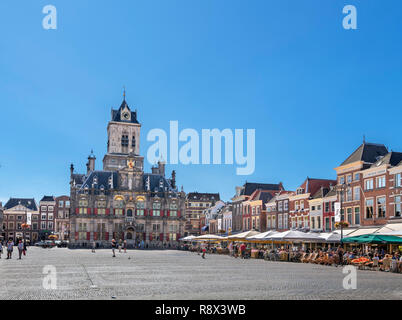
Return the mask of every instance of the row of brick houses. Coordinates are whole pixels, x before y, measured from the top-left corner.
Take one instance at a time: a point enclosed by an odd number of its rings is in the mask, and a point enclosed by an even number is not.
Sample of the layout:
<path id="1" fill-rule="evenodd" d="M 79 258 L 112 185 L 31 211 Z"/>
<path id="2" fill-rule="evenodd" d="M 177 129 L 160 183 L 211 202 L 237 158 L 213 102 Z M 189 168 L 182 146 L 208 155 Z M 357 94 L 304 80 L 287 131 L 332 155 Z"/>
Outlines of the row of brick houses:
<path id="1" fill-rule="evenodd" d="M 336 179 L 320 179 L 307 177 L 295 191 L 285 190 L 282 183 L 276 184 L 251 183 L 247 182 L 242 186 L 236 188 L 236 195 L 221 210 L 221 214 L 217 216 L 217 221 L 222 227 L 221 232 L 232 233 L 250 230 L 256 230 L 262 232 L 269 230 L 283 231 L 293 229 L 327 232 L 334 230 L 336 221 L 335 216 L 336 204 L 340 205 L 340 220 L 348 223 L 349 227 L 360 228 L 385 225 L 391 223 L 402 223 L 402 152 L 389 151 L 384 145 L 364 142 L 335 169 L 336 173 Z"/>
<path id="2" fill-rule="evenodd" d="M 10 198 L 1 210 L 3 216 L 0 220 L 1 231 L 0 229 L 0 239 L 6 240 L 12 238 L 14 241 L 25 238 L 29 242 L 34 243 L 40 240 L 45 239 L 52 234 L 57 235 L 59 239 L 64 240 L 68 239 L 69 227 L 69 212 L 70 202 L 68 196 L 62 196 L 58 197 L 50 196 L 44 196 L 40 201 L 38 205 L 34 198 Z M 23 227 L 27 224 L 27 228 Z"/>
<path id="3" fill-rule="evenodd" d="M 335 206 L 340 205 L 341 220 L 348 222 L 350 227 L 369 227 L 402 222 L 402 153 L 390 151 L 382 144 L 366 143 L 365 141 L 335 169 L 336 179 L 320 179 L 307 177 L 296 190 L 286 190 L 282 183 L 272 184 L 247 182 L 242 186 L 236 187 L 236 192 L 229 203 L 221 201 L 219 193 L 178 192 L 175 183 L 175 171 L 170 179 L 165 178 L 164 163 L 159 162 L 157 167 L 152 167 L 152 174 L 144 174 L 142 168 L 142 158 L 133 153 L 125 154 L 124 160 L 128 165 L 106 171 L 95 171 L 95 158 L 92 153 L 89 157 L 87 175 L 77 175 L 71 167 L 71 188 L 74 199 L 70 205 L 70 196 L 43 196 L 38 206 L 34 199 L 20 198 L 10 198 L 3 208 L 0 204 L 0 237 L 17 239 L 23 236 L 33 242 L 46 238 L 50 234 L 57 234 L 60 239 L 69 239 L 75 242 L 86 242 L 94 240 L 110 241 L 111 237 L 122 237 L 129 240 L 138 238 L 150 242 L 157 239 L 163 242 L 176 242 L 181 235 L 198 235 L 206 233 L 234 233 L 253 229 L 261 232 L 269 230 L 285 231 L 291 229 L 309 230 L 318 232 L 335 230 Z M 30 228 L 24 231 L 22 227 L 30 216 Z M 135 178 L 138 174 L 142 176 L 138 183 L 133 180 L 130 185 L 131 174 Z M 92 192 L 94 197 L 93 212 L 89 211 Z M 108 157 L 112 157 L 114 152 L 105 156 L 107 166 Z M 139 169 L 135 171 L 136 166 L 138 159 Z M 124 174 L 128 174 L 128 179 L 124 180 Z"/>

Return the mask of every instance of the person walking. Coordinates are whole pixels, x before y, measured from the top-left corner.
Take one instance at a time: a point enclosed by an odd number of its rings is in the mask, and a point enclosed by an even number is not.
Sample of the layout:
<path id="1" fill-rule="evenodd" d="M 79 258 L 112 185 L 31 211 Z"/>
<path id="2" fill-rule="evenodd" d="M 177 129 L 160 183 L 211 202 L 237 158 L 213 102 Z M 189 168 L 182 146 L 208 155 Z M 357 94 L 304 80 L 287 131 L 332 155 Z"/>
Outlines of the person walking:
<path id="1" fill-rule="evenodd" d="M 27 248 L 26 242 L 24 239 L 23 246 L 23 255 L 26 256 Z"/>
<path id="2" fill-rule="evenodd" d="M 95 253 L 96 246 L 96 242 L 94 240 L 92 243 L 92 253 Z"/>
<path id="3" fill-rule="evenodd" d="M 119 253 L 121 253 L 122 245 L 122 239 L 119 239 L 119 245 L 118 243 Z"/>
<path id="4" fill-rule="evenodd" d="M 203 246 L 202 251 L 202 258 L 205 259 L 206 252 L 206 248 L 207 247 Z"/>
<path id="5" fill-rule="evenodd" d="M 0 258 L 1 260 L 1 256 L 3 252 L 3 247 L 1 239 L 0 242 Z"/>
<path id="6" fill-rule="evenodd" d="M 19 258 L 18 258 L 20 261 L 23 253 L 24 246 L 22 240 L 19 240 L 17 247 L 18 247 Z"/>
<path id="7" fill-rule="evenodd" d="M 125 239 L 123 243 L 124 253 L 126 253 L 127 247 L 127 242 Z"/>
<path id="8" fill-rule="evenodd" d="M 12 255 L 14 243 L 12 239 L 9 239 L 9 240 L 7 244 L 7 259 L 12 259 Z"/>
<path id="9" fill-rule="evenodd" d="M 111 246 L 112 244 L 112 250 L 113 256 L 111 257 L 115 257 L 115 253 L 116 245 L 117 245 L 115 239 L 112 239 Z"/>
<path id="10" fill-rule="evenodd" d="M 241 258 L 245 259 L 243 258 L 245 258 L 245 254 L 246 246 L 243 242 L 240 247 L 241 254 Z"/>

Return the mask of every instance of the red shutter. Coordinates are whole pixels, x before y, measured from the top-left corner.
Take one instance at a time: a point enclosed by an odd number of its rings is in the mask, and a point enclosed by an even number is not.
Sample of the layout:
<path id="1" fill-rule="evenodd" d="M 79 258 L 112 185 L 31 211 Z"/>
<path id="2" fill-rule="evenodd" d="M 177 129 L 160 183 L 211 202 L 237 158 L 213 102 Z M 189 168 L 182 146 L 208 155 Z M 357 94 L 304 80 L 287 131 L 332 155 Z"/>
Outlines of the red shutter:
<path id="1" fill-rule="evenodd" d="M 163 241 L 163 233 L 160 233 L 160 241 Z"/>
<path id="2" fill-rule="evenodd" d="M 116 209 L 113 209 L 113 215 L 117 214 L 115 212 Z"/>
<path id="3" fill-rule="evenodd" d="M 122 213 L 124 217 L 125 215 L 125 210 L 123 208 Z"/>
<path id="4" fill-rule="evenodd" d="M 76 214 L 79 214 L 79 208 L 76 208 L 75 211 Z"/>
<path id="5" fill-rule="evenodd" d="M 159 211 L 162 213 L 160 213 L 162 218 L 164 215 L 164 210 Z"/>
<path id="6" fill-rule="evenodd" d="M 178 232 L 176 235 L 176 240 L 177 242 L 180 238 L 181 236 Z"/>
<path id="7" fill-rule="evenodd" d="M 109 240 L 109 232 L 105 232 L 105 240 Z"/>
<path id="8" fill-rule="evenodd" d="M 144 212 L 144 216 L 147 216 L 148 214 L 148 209 L 145 209 Z"/>
<path id="9" fill-rule="evenodd" d="M 98 208 L 94 208 L 94 214 L 97 215 L 98 213 Z"/>
<path id="10" fill-rule="evenodd" d="M 90 215 L 91 213 L 91 208 L 87 208 L 87 214 Z"/>
<path id="11" fill-rule="evenodd" d="M 90 232 L 87 232 L 87 240 L 90 240 Z"/>
<path id="12" fill-rule="evenodd" d="M 150 216 L 153 216 L 153 210 L 150 210 Z"/>
<path id="13" fill-rule="evenodd" d="M 170 217 L 170 210 L 167 210 L 167 217 Z"/>
<path id="14" fill-rule="evenodd" d="M 108 207 L 105 212 L 107 216 L 108 215 L 110 214 L 110 210 Z"/>
<path id="15" fill-rule="evenodd" d="M 94 232 L 94 240 L 98 240 L 98 233 L 96 232 Z"/>
<path id="16" fill-rule="evenodd" d="M 152 241 L 152 234 L 149 235 L 149 240 Z"/>
<path id="17" fill-rule="evenodd" d="M 181 213 L 179 209 L 177 212 L 178 217 L 182 216 L 181 215 Z"/>
<path id="18" fill-rule="evenodd" d="M 75 240 L 78 240 L 78 232 L 75 232 Z"/>

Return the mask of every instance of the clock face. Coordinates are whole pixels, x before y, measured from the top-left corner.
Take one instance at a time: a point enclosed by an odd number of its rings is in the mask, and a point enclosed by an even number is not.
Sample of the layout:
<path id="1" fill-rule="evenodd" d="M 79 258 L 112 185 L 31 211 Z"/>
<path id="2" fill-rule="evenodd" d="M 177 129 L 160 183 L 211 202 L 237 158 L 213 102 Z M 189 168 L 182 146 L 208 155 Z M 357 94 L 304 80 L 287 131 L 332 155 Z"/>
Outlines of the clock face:
<path id="1" fill-rule="evenodd" d="M 123 119 L 128 120 L 130 119 L 130 114 L 127 112 L 125 112 L 122 114 L 123 118 Z"/>

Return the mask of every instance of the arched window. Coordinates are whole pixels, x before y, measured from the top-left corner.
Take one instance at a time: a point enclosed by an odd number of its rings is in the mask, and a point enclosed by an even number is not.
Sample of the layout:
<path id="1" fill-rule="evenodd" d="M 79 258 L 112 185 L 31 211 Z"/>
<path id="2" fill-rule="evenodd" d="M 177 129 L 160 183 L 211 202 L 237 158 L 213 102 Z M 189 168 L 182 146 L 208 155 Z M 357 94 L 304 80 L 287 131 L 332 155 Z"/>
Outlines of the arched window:
<path id="1" fill-rule="evenodd" d="M 132 217 L 133 215 L 132 209 L 128 209 L 127 211 L 127 215 L 128 217 Z"/>

